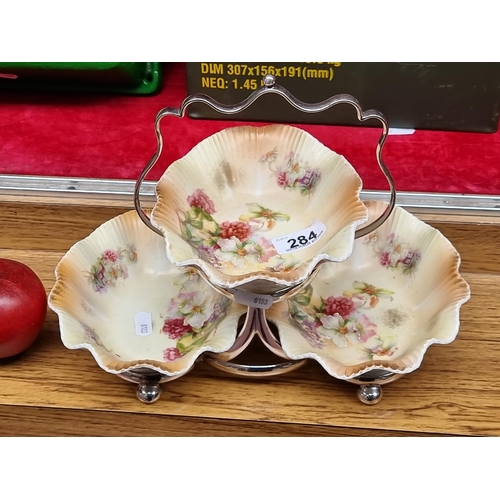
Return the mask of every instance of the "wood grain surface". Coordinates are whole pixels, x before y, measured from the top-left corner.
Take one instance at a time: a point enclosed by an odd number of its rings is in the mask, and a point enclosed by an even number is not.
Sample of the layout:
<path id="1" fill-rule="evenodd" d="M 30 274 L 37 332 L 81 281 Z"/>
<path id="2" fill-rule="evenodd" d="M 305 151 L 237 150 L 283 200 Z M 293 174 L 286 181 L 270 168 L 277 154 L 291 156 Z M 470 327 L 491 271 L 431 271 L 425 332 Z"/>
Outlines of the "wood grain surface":
<path id="1" fill-rule="evenodd" d="M 87 350 L 68 350 L 61 343 L 56 315 L 50 310 L 39 338 L 31 348 L 16 359 L 0 362 L 0 436 L 110 435 L 115 436 L 352 436 L 500 435 L 500 384 L 496 368 L 500 352 L 499 313 L 495 299 L 500 293 L 500 258 L 496 249 L 500 238 L 500 223 L 432 221 L 462 253 L 462 274 L 471 286 L 472 299 L 462 307 L 460 332 L 456 341 L 449 345 L 430 347 L 419 369 L 384 387 L 384 396 L 380 403 L 372 407 L 361 404 L 356 398 L 356 386 L 332 378 L 313 360 L 298 371 L 268 379 L 249 379 L 230 376 L 200 361 L 188 375 L 164 385 L 160 401 L 146 406 L 136 399 L 134 385 L 100 369 Z M 3 230 L 0 236 L 0 257 L 16 259 L 34 268 L 49 292 L 54 283 L 54 267 L 72 244 L 86 236 L 101 223 L 124 211 L 126 207 L 93 207 L 84 204 L 66 206 L 31 200 L 0 201 Z M 246 354 L 250 361 L 258 362 L 263 354 L 257 348 Z"/>

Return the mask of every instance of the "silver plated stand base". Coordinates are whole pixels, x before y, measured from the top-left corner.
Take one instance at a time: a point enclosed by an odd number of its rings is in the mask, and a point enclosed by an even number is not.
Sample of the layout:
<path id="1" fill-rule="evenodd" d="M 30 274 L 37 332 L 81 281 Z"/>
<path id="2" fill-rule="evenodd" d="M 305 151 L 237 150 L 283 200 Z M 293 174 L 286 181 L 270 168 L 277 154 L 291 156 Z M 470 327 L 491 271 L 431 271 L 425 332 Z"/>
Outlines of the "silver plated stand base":
<path id="1" fill-rule="evenodd" d="M 213 367 L 230 374 L 238 376 L 249 377 L 267 377 L 279 375 L 293 371 L 305 364 L 308 360 L 292 360 L 286 355 L 282 349 L 278 339 L 273 333 L 266 319 L 264 309 L 249 307 L 246 316 L 245 321 L 232 347 L 225 352 L 216 354 L 212 353 L 208 353 L 204 360 Z M 267 349 L 280 358 L 287 360 L 284 362 L 262 365 L 249 365 L 232 362 L 230 362 L 246 349 L 256 335 Z"/>

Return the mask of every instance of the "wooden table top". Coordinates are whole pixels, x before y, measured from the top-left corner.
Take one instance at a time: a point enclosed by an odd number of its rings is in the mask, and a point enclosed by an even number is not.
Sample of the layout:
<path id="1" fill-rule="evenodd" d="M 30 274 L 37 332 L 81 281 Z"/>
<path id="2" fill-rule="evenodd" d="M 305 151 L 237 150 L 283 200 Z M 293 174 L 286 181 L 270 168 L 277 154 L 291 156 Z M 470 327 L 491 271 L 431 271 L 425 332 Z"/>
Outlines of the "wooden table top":
<path id="1" fill-rule="evenodd" d="M 357 400 L 355 385 L 332 378 L 314 360 L 292 373 L 265 379 L 236 378 L 199 361 L 188 375 L 161 386 L 163 390 L 160 400 L 150 406 L 136 400 L 134 385 L 100 369 L 88 350 L 67 350 L 60 341 L 57 316 L 49 310 L 44 328 L 35 344 L 21 356 L 10 362 L 0 362 L 0 436 L 323 436 L 500 435 L 500 386 L 496 366 L 500 353 L 499 309 L 496 300 L 500 295 L 500 259 L 497 248 L 500 237 L 500 222 L 493 218 L 440 216 L 429 214 L 419 216 L 441 230 L 462 254 L 461 273 L 471 286 L 472 298 L 461 308 L 461 328 L 456 341 L 448 345 L 430 347 L 419 369 L 384 387 L 384 396 L 376 406 L 365 406 Z M 54 267 L 71 245 L 86 236 L 101 223 L 131 208 L 128 202 L 107 204 L 86 200 L 60 200 L 30 196 L 24 198 L 4 196 L 0 200 L 2 231 L 0 235 L 0 257 L 15 259 L 27 264 L 40 276 L 48 292 L 54 284 Z M 257 346 L 246 355 L 250 362 L 260 361 L 265 354 Z"/>

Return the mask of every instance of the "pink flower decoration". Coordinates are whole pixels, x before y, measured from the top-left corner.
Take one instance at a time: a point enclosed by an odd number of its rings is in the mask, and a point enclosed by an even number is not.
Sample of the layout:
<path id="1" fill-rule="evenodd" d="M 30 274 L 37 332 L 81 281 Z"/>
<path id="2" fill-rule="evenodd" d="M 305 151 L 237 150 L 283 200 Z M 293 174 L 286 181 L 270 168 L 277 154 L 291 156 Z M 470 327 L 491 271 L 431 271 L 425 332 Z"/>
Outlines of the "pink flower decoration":
<path id="1" fill-rule="evenodd" d="M 163 357 L 165 361 L 173 361 L 181 357 L 182 357 L 182 353 L 180 352 L 178 348 L 168 348 L 163 351 Z"/>
<path id="2" fill-rule="evenodd" d="M 378 326 L 371 322 L 371 320 L 363 313 L 358 320 L 358 327 L 360 326 L 361 328 L 359 332 L 360 336 L 360 341 L 365 342 L 372 337 L 376 335 L 375 327 Z"/>
<path id="3" fill-rule="evenodd" d="M 102 255 L 103 259 L 108 261 L 115 262 L 117 261 L 118 257 L 118 255 L 116 251 L 112 250 L 105 250 Z"/>
<path id="4" fill-rule="evenodd" d="M 233 236 L 237 237 L 242 243 L 246 240 L 251 236 L 252 232 L 252 228 L 250 224 L 246 222 L 237 221 L 233 222 L 225 221 L 227 222 L 222 222 L 220 226 L 221 230 L 220 238 L 225 239 L 229 239 Z"/>
<path id="5" fill-rule="evenodd" d="M 167 336 L 169 338 L 174 340 L 178 339 L 188 332 L 192 331 L 192 327 L 189 324 L 185 325 L 184 322 L 184 318 L 170 318 L 165 320 L 162 330 Z"/>
<path id="6" fill-rule="evenodd" d="M 257 242 L 260 246 L 262 250 L 258 260 L 261 262 L 268 262 L 269 260 L 270 259 L 278 254 L 270 241 L 263 237 L 261 237 Z"/>
<path id="7" fill-rule="evenodd" d="M 389 252 L 381 252 L 379 256 L 379 261 L 382 266 L 387 267 L 391 265 L 391 258 Z"/>
<path id="8" fill-rule="evenodd" d="M 204 210 L 206 213 L 211 214 L 215 213 L 215 207 L 213 202 L 206 194 L 202 189 L 198 189 L 193 192 L 193 195 L 186 197 L 190 207 L 198 207 Z"/>
<path id="9" fill-rule="evenodd" d="M 329 316 L 334 316 L 334 314 L 338 314 L 345 319 L 355 312 L 356 307 L 352 299 L 344 297 L 336 297 L 330 296 L 325 301 L 325 314 Z"/>
<path id="10" fill-rule="evenodd" d="M 277 184 L 281 187 L 286 187 L 288 184 L 288 179 L 286 170 L 278 173 L 277 182 Z"/>

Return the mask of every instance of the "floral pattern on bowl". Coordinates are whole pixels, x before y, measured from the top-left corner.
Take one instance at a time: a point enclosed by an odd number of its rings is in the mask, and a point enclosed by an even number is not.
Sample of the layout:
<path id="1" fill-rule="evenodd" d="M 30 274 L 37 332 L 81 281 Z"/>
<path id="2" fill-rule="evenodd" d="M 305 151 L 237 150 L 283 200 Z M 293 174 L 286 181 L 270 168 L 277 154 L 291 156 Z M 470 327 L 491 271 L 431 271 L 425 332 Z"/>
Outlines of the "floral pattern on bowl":
<path id="1" fill-rule="evenodd" d="M 193 268 L 177 268 L 170 263 L 165 254 L 164 240 L 144 225 L 135 211 L 130 211 L 103 224 L 88 237 L 74 245 L 61 260 L 56 269 L 56 282 L 49 296 L 49 306 L 58 314 L 62 341 L 68 349 L 88 348 L 101 368 L 115 374 L 138 368 L 150 368 L 166 375 L 181 375 L 189 370 L 198 356 L 206 351 L 223 352 L 232 346 L 236 337 L 238 319 L 247 310 L 212 289 Z M 138 330 L 137 315 L 149 313 L 150 323 L 139 324 L 142 330 Z"/>
<path id="2" fill-rule="evenodd" d="M 269 239 L 264 236 L 281 222 L 286 222 L 290 220 L 290 216 L 283 212 L 278 212 L 255 203 L 247 203 L 247 211 L 234 221 L 225 221 L 219 222 L 215 219 L 216 211 L 214 203 L 205 193 L 202 189 L 198 189 L 187 199 L 190 209 L 178 214 L 183 237 L 196 251 L 199 257 L 213 265 L 216 269 L 231 273 L 239 269 L 283 271 L 285 265 L 289 272 L 300 265 L 300 261 L 292 255 L 279 255 Z"/>
<path id="3" fill-rule="evenodd" d="M 267 317 L 277 325 L 283 350 L 292 359 L 312 358 L 318 361 L 333 377 L 349 380 L 373 369 L 383 369 L 395 373 L 408 373 L 418 368 L 428 347 L 434 343 L 445 344 L 452 342 L 458 333 L 460 306 L 470 298 L 470 289 L 459 273 L 460 256 L 452 245 L 439 231 L 423 222 L 400 207 L 396 207 L 387 221 L 374 232 L 355 242 L 351 257 L 342 263 L 324 265 L 310 284 L 287 301 L 275 303 L 267 312 Z M 388 206 L 381 202 L 367 202 L 371 220 Z"/>
<path id="4" fill-rule="evenodd" d="M 281 164 L 277 163 L 280 156 L 278 151 L 275 147 L 273 150 L 266 153 L 261 157 L 260 162 L 268 164 L 271 171 L 275 174 L 277 185 L 285 189 L 298 189 L 302 195 L 311 194 L 314 189 L 321 179 L 321 171 L 317 168 L 311 168 L 308 162 L 303 160 L 296 154 L 292 151 L 283 158 Z"/>
<path id="5" fill-rule="evenodd" d="M 301 284 L 321 261 L 343 261 L 351 254 L 355 229 L 367 219 L 367 212 L 359 197 L 361 180 L 351 165 L 341 156 L 327 148 L 301 129 L 282 124 L 262 127 L 233 127 L 216 134 L 201 142 L 183 158 L 173 163 L 163 175 L 157 185 L 157 200 L 151 216 L 152 223 L 164 233 L 168 259 L 177 266 L 195 266 L 201 269 L 213 284 L 225 288 L 244 288 L 257 292 L 270 292 Z M 295 250 L 279 251 L 272 240 L 309 228 L 315 221 L 320 221 L 326 228 L 320 238 L 309 246 L 297 246 Z M 262 290 L 263 282 L 267 283 L 268 289 Z"/>
<path id="6" fill-rule="evenodd" d="M 89 271 L 88 278 L 95 291 L 102 293 L 107 291 L 109 286 L 115 286 L 120 281 L 128 278 L 128 269 L 127 264 L 135 264 L 137 261 L 137 253 L 134 244 L 128 244 L 126 249 L 120 248 L 116 250 L 108 249 L 103 251 Z"/>

